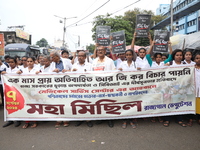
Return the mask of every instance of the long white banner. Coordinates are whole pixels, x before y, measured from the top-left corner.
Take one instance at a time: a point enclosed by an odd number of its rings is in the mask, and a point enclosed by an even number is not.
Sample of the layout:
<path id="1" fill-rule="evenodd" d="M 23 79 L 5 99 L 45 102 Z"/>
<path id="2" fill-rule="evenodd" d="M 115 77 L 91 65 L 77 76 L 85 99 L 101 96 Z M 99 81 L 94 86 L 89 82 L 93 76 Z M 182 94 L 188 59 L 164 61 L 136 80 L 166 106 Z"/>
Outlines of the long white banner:
<path id="1" fill-rule="evenodd" d="M 118 71 L 112 72 L 97 72 L 75 73 L 44 74 L 34 75 L 26 75 L 8 74 L 2 75 L 5 99 L 5 120 L 86 120 L 113 119 L 148 117 L 181 114 L 195 114 L 195 95 L 194 72 L 194 66 L 182 66 L 180 67 L 170 67 L 139 71 L 132 71 L 122 72 Z"/>

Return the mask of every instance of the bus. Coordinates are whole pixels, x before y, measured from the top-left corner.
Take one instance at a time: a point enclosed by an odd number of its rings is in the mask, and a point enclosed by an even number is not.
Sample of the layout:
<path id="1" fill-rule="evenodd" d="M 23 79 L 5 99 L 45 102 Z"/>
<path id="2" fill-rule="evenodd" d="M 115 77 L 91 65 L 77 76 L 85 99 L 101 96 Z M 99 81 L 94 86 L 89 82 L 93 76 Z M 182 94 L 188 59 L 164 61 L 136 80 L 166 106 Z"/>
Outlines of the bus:
<path id="1" fill-rule="evenodd" d="M 40 53 L 40 51 L 39 47 L 30 45 L 29 44 L 21 43 L 15 43 L 13 44 L 9 44 L 5 46 L 5 55 L 8 55 L 12 57 L 16 56 L 16 55 L 21 57 L 24 56 L 29 56 L 27 57 L 33 56 L 37 58 L 37 57 Z"/>

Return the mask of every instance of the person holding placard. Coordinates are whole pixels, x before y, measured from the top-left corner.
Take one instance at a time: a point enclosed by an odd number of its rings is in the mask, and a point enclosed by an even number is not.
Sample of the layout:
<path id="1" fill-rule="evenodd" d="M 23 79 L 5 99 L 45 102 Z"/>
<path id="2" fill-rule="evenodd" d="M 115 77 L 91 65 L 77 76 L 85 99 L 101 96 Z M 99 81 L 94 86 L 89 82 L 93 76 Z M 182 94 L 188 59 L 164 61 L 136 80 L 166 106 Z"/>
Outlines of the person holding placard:
<path id="1" fill-rule="evenodd" d="M 150 47 L 150 48 L 147 53 L 146 57 L 150 66 L 153 67 L 161 67 L 165 65 L 167 63 L 171 61 L 172 61 L 172 56 L 171 58 L 172 51 L 171 42 L 169 41 L 168 43 L 170 52 L 169 55 L 168 59 L 167 59 L 164 61 L 162 61 L 162 53 L 155 53 L 154 56 L 154 60 L 156 61 L 152 61 L 151 55 L 150 55 L 153 49 L 153 47 L 155 43 L 155 41 L 153 41 Z"/>
<path id="2" fill-rule="evenodd" d="M 95 71 L 104 71 L 115 70 L 116 68 L 114 64 L 113 60 L 106 56 L 105 57 L 106 51 L 106 47 L 102 46 L 98 46 L 100 47 L 97 47 L 97 56 L 99 56 L 95 59 L 94 60 L 92 64 L 92 70 Z"/>
<path id="3" fill-rule="evenodd" d="M 170 52 L 169 55 L 168 59 L 167 59 L 164 61 L 162 61 L 162 53 L 155 53 L 154 56 L 153 55 L 155 61 L 152 61 L 151 55 L 150 54 L 152 53 L 153 47 L 155 43 L 155 41 L 152 41 L 152 43 L 149 50 L 148 51 L 146 55 L 146 57 L 150 66 L 153 67 L 163 67 L 164 65 L 172 60 L 171 54 L 172 52 L 171 42 L 169 41 L 168 43 Z M 152 117 L 151 122 L 156 122 L 156 117 Z M 163 121 L 159 116 L 158 118 L 159 122 L 162 122 Z"/>
<path id="4" fill-rule="evenodd" d="M 144 48 L 140 48 L 138 51 L 138 57 L 136 58 L 136 62 L 141 69 L 150 68 L 150 66 L 145 56 L 146 56 L 146 49 Z M 133 36 L 132 42 L 131 45 L 131 49 L 134 50 L 135 39 L 136 37 L 136 31 Z M 149 34 L 148 36 L 150 43 L 151 46 L 152 41 L 150 33 Z"/>

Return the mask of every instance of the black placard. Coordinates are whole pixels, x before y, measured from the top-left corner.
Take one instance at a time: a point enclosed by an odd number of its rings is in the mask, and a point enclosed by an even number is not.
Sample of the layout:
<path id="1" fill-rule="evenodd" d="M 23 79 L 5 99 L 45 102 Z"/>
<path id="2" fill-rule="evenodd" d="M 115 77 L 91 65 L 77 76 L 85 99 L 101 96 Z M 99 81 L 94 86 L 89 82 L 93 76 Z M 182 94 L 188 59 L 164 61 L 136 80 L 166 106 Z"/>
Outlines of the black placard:
<path id="1" fill-rule="evenodd" d="M 151 15 L 147 15 L 139 14 L 138 16 L 137 14 L 136 23 L 136 37 L 148 37 L 148 33 L 150 28 Z"/>
<path id="2" fill-rule="evenodd" d="M 122 31 L 114 32 L 112 34 L 112 52 L 113 54 L 120 53 L 125 53 L 126 48 L 125 33 L 123 30 Z"/>
<path id="3" fill-rule="evenodd" d="M 96 43 L 98 43 L 100 45 L 105 46 L 109 46 L 110 44 L 110 26 L 97 26 L 96 29 Z"/>
<path id="4" fill-rule="evenodd" d="M 169 32 L 164 30 L 160 31 L 157 31 L 157 29 L 154 33 L 154 38 L 155 44 L 153 48 L 153 52 L 168 52 L 168 45 L 169 37 L 170 33 Z"/>

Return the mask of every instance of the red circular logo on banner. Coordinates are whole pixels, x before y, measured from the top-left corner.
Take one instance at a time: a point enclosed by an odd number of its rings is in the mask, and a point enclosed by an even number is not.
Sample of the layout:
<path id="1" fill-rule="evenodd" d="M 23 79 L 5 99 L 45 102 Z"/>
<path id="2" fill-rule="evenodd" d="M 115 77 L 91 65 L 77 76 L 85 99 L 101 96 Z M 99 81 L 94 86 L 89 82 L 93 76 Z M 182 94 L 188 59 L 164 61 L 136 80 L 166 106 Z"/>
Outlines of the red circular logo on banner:
<path id="1" fill-rule="evenodd" d="M 13 113 L 24 108 L 24 99 L 20 92 L 14 87 L 13 86 L 9 86 L 6 84 L 4 84 L 5 89 L 4 91 L 6 106 L 6 110 L 8 111 L 8 115 L 9 114 Z"/>

